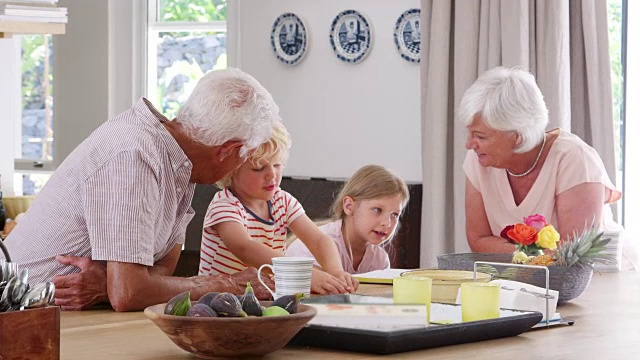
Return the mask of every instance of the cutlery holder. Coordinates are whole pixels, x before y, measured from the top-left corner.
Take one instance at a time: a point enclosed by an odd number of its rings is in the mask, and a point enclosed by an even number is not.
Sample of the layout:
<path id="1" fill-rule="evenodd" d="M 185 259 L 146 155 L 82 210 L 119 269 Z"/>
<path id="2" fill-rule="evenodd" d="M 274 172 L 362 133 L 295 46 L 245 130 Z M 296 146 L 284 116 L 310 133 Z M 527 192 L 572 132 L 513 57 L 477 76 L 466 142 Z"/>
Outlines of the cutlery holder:
<path id="1" fill-rule="evenodd" d="M 53 307 L 45 307 L 12 312 L 0 313 L 0 359 L 25 359 L 56 360 L 60 360 L 60 308 L 55 306 Z"/>

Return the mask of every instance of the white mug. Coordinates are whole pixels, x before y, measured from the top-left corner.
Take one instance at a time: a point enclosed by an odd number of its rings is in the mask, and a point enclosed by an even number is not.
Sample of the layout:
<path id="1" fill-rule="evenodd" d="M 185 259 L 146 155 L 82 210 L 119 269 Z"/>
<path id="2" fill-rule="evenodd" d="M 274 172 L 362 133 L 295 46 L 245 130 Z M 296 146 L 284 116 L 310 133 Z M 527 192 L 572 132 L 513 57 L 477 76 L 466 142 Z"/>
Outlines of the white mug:
<path id="1" fill-rule="evenodd" d="M 310 293 L 312 272 L 314 259 L 305 257 L 276 257 L 272 258 L 272 264 L 263 264 L 258 270 L 258 279 L 261 284 L 269 290 L 274 300 L 285 295 L 292 295 L 298 293 L 302 293 L 308 296 Z M 264 283 L 261 277 L 262 269 L 266 267 L 270 268 L 275 276 L 275 292 Z"/>

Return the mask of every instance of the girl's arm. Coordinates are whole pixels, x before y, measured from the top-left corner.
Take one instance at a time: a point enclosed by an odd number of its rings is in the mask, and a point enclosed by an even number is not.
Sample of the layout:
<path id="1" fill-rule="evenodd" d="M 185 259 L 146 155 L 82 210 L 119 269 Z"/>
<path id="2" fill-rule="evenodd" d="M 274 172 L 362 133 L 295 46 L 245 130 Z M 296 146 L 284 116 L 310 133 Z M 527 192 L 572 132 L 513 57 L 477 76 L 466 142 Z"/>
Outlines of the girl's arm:
<path id="1" fill-rule="evenodd" d="M 359 282 L 344 270 L 341 263 L 341 258 L 335 243 L 316 226 L 309 218 L 306 214 L 302 214 L 288 225 L 291 230 L 307 247 L 325 271 L 330 274 L 341 280 L 340 288 L 337 289 L 341 292 L 356 292 Z M 331 279 L 325 278 L 329 285 L 336 285 Z M 314 275 L 319 272 L 314 270 Z M 342 287 L 346 291 L 340 291 Z M 316 276 L 321 276 L 321 273 Z"/>
<path id="2" fill-rule="evenodd" d="M 283 254 L 268 247 L 252 240 L 242 224 L 231 221 L 215 224 L 213 228 L 217 230 L 226 247 L 240 260 L 248 266 L 258 268 L 264 264 L 272 264 L 272 257 L 278 257 L 283 256 Z M 336 294 L 348 292 L 347 286 L 339 279 L 314 267 L 312 275 L 312 281 L 311 288 L 312 292 L 322 294 Z M 329 239 L 328 239 L 334 247 L 336 245 Z"/>
<path id="3" fill-rule="evenodd" d="M 271 264 L 271 258 L 284 256 L 283 254 L 264 245 L 258 242 L 252 241 L 250 236 L 247 232 L 242 224 L 234 221 L 227 221 L 212 226 L 218 233 L 225 246 L 240 260 L 249 267 L 259 268 L 262 264 Z"/>

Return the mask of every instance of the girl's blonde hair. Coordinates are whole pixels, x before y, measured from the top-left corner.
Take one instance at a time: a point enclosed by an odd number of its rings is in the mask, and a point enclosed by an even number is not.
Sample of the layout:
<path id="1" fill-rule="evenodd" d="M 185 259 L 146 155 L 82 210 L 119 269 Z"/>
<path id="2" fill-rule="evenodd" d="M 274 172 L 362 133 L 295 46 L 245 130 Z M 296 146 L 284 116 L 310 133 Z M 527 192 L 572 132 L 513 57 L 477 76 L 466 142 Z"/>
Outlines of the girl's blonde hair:
<path id="1" fill-rule="evenodd" d="M 367 200 L 396 195 L 400 195 L 402 199 L 404 209 L 409 199 L 409 192 L 406 183 L 400 178 L 384 167 L 377 165 L 366 165 L 356 171 L 348 181 L 344 185 L 335 200 L 332 206 L 332 220 L 344 219 L 346 215 L 343 208 L 343 200 L 345 196 L 351 197 L 354 201 Z"/>
<path id="2" fill-rule="evenodd" d="M 400 178 L 384 167 L 377 165 L 366 165 L 356 171 L 348 181 L 344 185 L 336 198 L 331 208 L 332 212 L 331 218 L 313 222 L 319 227 L 335 220 L 343 220 L 346 216 L 343 207 L 343 200 L 345 196 L 350 196 L 354 201 L 367 200 L 396 195 L 400 195 L 403 202 L 403 210 L 409 199 L 409 192 L 406 183 Z M 287 247 L 299 237 L 291 233 L 286 240 Z M 350 257 L 353 258 L 351 247 L 349 239 L 346 239 Z M 392 234 L 386 244 L 396 235 Z M 395 230 L 398 231 L 400 224 L 398 224 Z"/>
<path id="3" fill-rule="evenodd" d="M 277 123 L 274 127 L 271 137 L 268 141 L 260 145 L 251 153 L 247 159 L 252 165 L 257 166 L 266 161 L 275 157 L 284 167 L 288 159 L 291 142 L 290 136 L 284 125 L 281 123 Z M 230 185 L 235 171 L 222 178 L 216 184 L 220 189 Z"/>

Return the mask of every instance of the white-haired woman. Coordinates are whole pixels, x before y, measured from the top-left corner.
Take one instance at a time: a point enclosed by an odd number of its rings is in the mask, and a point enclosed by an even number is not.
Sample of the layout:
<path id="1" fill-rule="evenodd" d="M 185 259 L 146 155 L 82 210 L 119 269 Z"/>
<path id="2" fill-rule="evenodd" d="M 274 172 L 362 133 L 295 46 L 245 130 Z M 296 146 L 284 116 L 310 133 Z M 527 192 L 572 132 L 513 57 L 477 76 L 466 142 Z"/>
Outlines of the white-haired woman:
<path id="1" fill-rule="evenodd" d="M 463 167 L 466 177 L 465 211 L 467 240 L 473 252 L 514 252 L 514 246 L 500 237 L 500 232 L 505 226 L 522 222 L 525 217 L 535 214 L 541 214 L 557 229 L 563 240 L 575 230 L 580 231 L 595 218 L 601 229 L 621 229 L 612 219 L 610 204 L 620 199 L 622 194 L 612 183 L 597 152 L 575 135 L 557 128 L 544 132 L 548 122 L 548 112 L 542 95 L 532 75 L 523 69 L 498 67 L 485 72 L 465 93 L 460 105 L 459 118 L 466 124 L 468 132 L 466 147 L 468 151 Z"/>

